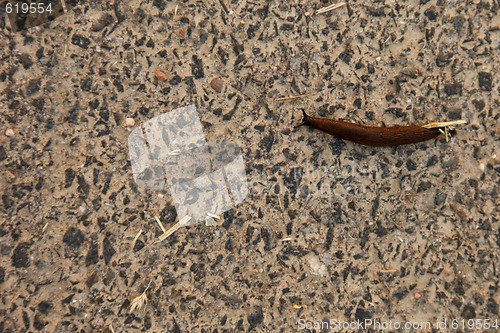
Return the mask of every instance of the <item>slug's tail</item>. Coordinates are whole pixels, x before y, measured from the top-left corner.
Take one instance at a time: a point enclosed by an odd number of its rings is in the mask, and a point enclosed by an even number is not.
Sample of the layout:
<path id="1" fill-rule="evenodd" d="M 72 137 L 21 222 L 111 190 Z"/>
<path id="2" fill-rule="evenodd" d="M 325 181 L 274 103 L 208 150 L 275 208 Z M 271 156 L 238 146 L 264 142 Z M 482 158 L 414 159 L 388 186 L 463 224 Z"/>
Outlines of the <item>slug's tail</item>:
<path id="1" fill-rule="evenodd" d="M 307 115 L 305 111 L 302 108 L 303 117 L 302 122 L 295 126 L 293 127 L 296 128 L 305 125 L 310 125 L 312 119 L 311 118 L 311 117 Z"/>

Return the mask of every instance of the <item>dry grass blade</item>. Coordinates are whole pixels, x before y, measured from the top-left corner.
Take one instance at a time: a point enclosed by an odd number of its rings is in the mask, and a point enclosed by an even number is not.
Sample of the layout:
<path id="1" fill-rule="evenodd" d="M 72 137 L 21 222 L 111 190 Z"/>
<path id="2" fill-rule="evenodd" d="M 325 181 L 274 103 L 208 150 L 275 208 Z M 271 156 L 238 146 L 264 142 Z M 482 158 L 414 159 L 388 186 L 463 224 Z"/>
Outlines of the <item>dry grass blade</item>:
<path id="1" fill-rule="evenodd" d="M 189 216 L 185 216 L 167 231 L 165 232 L 159 237 L 158 242 L 160 242 L 166 239 L 167 238 L 176 231 L 182 227 L 186 226 L 187 224 L 191 219 L 191 217 Z"/>
<path id="2" fill-rule="evenodd" d="M 330 5 L 326 7 L 320 8 L 316 13 L 316 15 L 328 12 L 329 11 L 339 8 L 347 4 L 344 2 L 336 4 L 334 4 Z"/>
<path id="3" fill-rule="evenodd" d="M 129 313 L 130 315 L 135 309 L 139 310 L 144 306 L 146 305 L 148 301 L 146 293 L 152 281 L 150 281 L 148 285 L 142 294 L 133 299 L 131 302 Z"/>
<path id="4" fill-rule="evenodd" d="M 155 219 L 160 227 L 163 233 L 167 232 L 166 231 L 158 216 L 155 216 Z"/>
<path id="5" fill-rule="evenodd" d="M 446 141 L 447 142 L 449 141 L 450 135 L 449 131 L 454 129 L 455 126 L 460 125 L 466 124 L 468 122 L 465 120 L 455 120 L 457 121 L 441 122 L 435 122 L 427 124 L 421 127 L 423 127 L 429 129 L 435 128 L 439 128 L 440 132 L 445 135 Z"/>
<path id="6" fill-rule="evenodd" d="M 424 125 L 422 127 L 430 129 L 433 128 L 437 128 L 452 127 L 458 125 L 467 124 L 467 121 L 465 120 L 455 120 L 457 121 L 441 122 L 435 122 Z"/>
<path id="7" fill-rule="evenodd" d="M 206 212 L 207 216 L 215 219 L 220 219 L 220 217 L 221 216 L 217 215 L 207 212 L 207 214 Z"/>
<path id="8" fill-rule="evenodd" d="M 134 238 L 133 242 L 132 243 L 132 247 L 134 247 L 138 239 L 141 235 L 143 231 L 142 228 L 136 235 Z"/>

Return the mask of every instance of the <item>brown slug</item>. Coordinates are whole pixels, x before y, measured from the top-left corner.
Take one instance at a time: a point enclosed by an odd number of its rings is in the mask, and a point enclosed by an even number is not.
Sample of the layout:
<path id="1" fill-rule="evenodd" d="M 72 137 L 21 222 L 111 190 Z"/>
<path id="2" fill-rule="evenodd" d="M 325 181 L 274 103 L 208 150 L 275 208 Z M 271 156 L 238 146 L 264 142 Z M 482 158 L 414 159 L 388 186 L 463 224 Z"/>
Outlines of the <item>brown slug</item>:
<path id="1" fill-rule="evenodd" d="M 373 127 L 341 121 L 331 120 L 332 119 L 310 117 L 303 109 L 303 122 L 294 127 L 306 125 L 329 134 L 335 137 L 365 145 L 374 146 L 395 146 L 416 143 L 432 139 L 440 135 L 444 133 L 448 142 L 449 130 L 453 130 L 453 126 L 466 123 L 464 120 L 450 122 L 434 123 L 422 126 L 381 127 Z"/>

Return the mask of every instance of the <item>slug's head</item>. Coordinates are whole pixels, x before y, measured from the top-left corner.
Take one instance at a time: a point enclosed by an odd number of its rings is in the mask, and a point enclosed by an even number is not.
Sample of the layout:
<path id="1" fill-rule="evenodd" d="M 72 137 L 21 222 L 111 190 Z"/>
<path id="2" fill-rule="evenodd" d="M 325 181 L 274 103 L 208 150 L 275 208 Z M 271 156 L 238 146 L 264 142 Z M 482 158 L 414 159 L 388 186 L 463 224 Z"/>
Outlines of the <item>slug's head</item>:
<path id="1" fill-rule="evenodd" d="M 305 125 L 310 125 L 312 120 L 312 118 L 305 113 L 304 109 L 302 109 L 303 117 L 302 122 L 294 127 L 295 128 Z"/>

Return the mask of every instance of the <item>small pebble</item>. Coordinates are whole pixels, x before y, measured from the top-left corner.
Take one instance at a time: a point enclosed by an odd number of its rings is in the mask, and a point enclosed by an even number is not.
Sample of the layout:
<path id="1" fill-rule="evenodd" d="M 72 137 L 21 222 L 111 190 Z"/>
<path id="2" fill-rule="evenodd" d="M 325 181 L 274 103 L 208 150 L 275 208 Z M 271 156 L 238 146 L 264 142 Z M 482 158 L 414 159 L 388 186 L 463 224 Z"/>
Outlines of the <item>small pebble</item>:
<path id="1" fill-rule="evenodd" d="M 161 82 L 164 82 L 168 80 L 167 75 L 161 71 L 160 70 L 156 70 L 154 74 L 156 79 Z"/>
<path id="2" fill-rule="evenodd" d="M 485 200 L 487 201 L 483 203 L 481 208 L 480 209 L 481 212 L 487 216 L 491 215 L 494 211 L 496 207 L 494 203 L 490 200 Z"/>
<path id="3" fill-rule="evenodd" d="M 421 298 L 421 294 L 417 292 L 418 293 L 415 293 L 414 297 L 416 298 L 414 299 L 418 299 L 417 300 Z"/>
<path id="4" fill-rule="evenodd" d="M 215 90 L 218 94 L 219 93 L 222 91 L 224 82 L 223 81 L 223 80 L 219 78 L 215 78 L 211 80 L 210 84 L 211 88 Z"/>
<path id="5" fill-rule="evenodd" d="M 5 135 L 9 137 L 15 136 L 13 135 L 15 134 L 13 129 L 9 128 L 5 131 Z"/>
<path id="6" fill-rule="evenodd" d="M 308 260 L 311 267 L 311 272 L 312 274 L 324 277 L 326 276 L 328 272 L 325 264 L 321 263 L 317 257 L 310 257 Z"/>
<path id="7" fill-rule="evenodd" d="M 125 121 L 126 125 L 130 127 L 135 125 L 135 120 L 132 118 L 126 118 Z"/>

